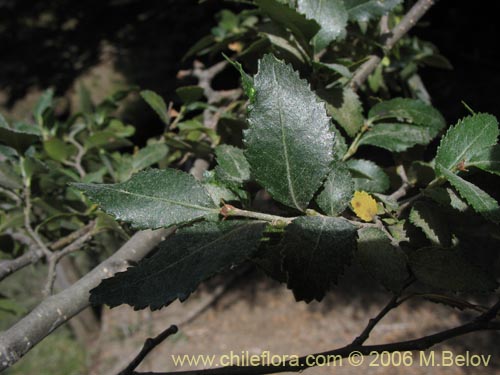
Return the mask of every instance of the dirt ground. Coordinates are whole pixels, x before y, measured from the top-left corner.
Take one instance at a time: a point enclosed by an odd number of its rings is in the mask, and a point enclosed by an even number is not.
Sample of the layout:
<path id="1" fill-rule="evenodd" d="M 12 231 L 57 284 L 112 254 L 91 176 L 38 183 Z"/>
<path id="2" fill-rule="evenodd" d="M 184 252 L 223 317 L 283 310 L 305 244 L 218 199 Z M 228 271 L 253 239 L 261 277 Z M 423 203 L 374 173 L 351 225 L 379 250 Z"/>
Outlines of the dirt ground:
<path id="1" fill-rule="evenodd" d="M 180 332 L 170 337 L 153 351 L 137 370 L 144 371 L 175 371 L 201 369 L 203 365 L 175 367 L 171 355 L 212 355 L 219 356 L 231 353 L 260 354 L 265 351 L 278 355 L 301 355 L 328 350 L 346 345 L 356 337 L 371 317 L 375 316 L 388 299 L 387 294 L 379 290 L 359 286 L 371 284 L 357 280 L 346 280 L 321 303 L 296 303 L 292 294 L 287 288 L 254 272 L 244 280 L 240 280 L 212 306 L 193 321 L 180 327 Z M 129 363 L 142 346 L 145 338 L 156 335 L 171 324 L 177 324 L 209 300 L 212 291 L 206 285 L 200 292 L 196 292 L 183 304 L 177 302 L 159 311 L 135 311 L 126 305 L 104 312 L 101 336 L 92 356 L 91 375 L 115 374 Z M 482 332 L 459 338 L 442 345 L 434 347 L 436 363 L 440 363 L 442 351 L 452 351 L 454 355 L 476 354 L 491 355 L 489 367 L 438 367 L 420 366 L 420 353 L 412 353 L 413 365 L 408 367 L 397 366 L 372 366 L 377 363 L 375 357 L 367 357 L 360 367 L 351 366 L 346 359 L 334 367 L 320 367 L 308 369 L 306 373 L 311 375 L 336 374 L 491 374 L 500 373 L 500 335 L 486 332 Z M 376 327 L 367 343 L 378 344 L 419 337 L 459 324 L 470 316 L 430 302 L 417 301 L 408 303 L 393 311 Z"/>

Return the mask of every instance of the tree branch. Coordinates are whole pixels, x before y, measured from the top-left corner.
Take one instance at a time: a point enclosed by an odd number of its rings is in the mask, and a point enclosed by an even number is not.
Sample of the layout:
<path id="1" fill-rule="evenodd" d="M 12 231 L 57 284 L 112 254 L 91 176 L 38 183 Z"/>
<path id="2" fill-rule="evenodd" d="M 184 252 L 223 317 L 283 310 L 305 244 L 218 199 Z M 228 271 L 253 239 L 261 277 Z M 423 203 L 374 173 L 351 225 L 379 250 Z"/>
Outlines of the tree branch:
<path id="1" fill-rule="evenodd" d="M 435 2 L 435 0 L 418 0 L 397 26 L 390 32 L 388 38 L 386 34 L 382 43 L 384 52 L 377 55 L 373 55 L 357 69 L 350 83 L 350 85 L 353 90 L 357 90 L 361 86 L 380 63 L 384 54 L 387 54 L 404 35 L 413 27 Z"/>
<path id="2" fill-rule="evenodd" d="M 36 242 L 30 237 L 20 232 L 10 233 L 13 238 L 29 246 L 30 248 L 26 253 L 14 259 L 5 260 L 0 262 L 0 282 L 8 276 L 29 265 L 37 263 L 45 255 Z M 69 252 L 73 251 L 73 243 L 86 234 L 93 228 L 95 222 L 90 222 L 89 224 L 52 243 L 48 247 L 54 251 L 61 249 L 66 246 L 71 250 L 61 250 L 65 253 L 59 256 L 59 260 Z M 67 245 L 72 245 L 71 248 Z"/>
<path id="3" fill-rule="evenodd" d="M 43 291 L 43 294 L 46 296 L 52 294 L 53 286 L 55 281 L 56 275 L 56 269 L 57 265 L 62 258 L 67 255 L 80 249 L 86 241 L 87 242 L 94 235 L 93 230 L 96 222 L 92 221 L 79 230 L 74 233 L 78 232 L 79 236 L 72 242 L 59 251 L 52 253 L 49 259 L 48 266 L 48 272 L 47 281 Z M 58 241 L 60 246 L 64 241 Z"/>
<path id="4" fill-rule="evenodd" d="M 298 361 L 286 361 L 282 365 L 236 366 L 231 366 L 211 369 L 170 372 L 133 372 L 132 375 L 172 375 L 176 374 L 189 375 L 254 375 L 269 374 L 287 372 L 301 372 L 309 368 L 316 366 L 316 359 L 335 358 L 347 358 L 351 353 L 356 352 L 360 355 L 367 356 L 376 353 L 386 352 L 426 350 L 435 345 L 450 339 L 470 333 L 483 330 L 493 330 L 500 331 L 500 322 L 492 320 L 496 315 L 500 309 L 500 301 L 486 312 L 466 324 L 416 339 L 386 344 L 374 345 L 365 345 L 357 343 L 358 338 L 350 344 L 341 348 L 319 353 L 310 354 L 299 358 Z M 382 310 L 377 317 L 383 317 L 391 308 L 395 301 L 391 300 L 389 304 Z M 365 331 L 371 331 L 374 325 L 369 324 Z M 363 337 L 362 333 L 359 337 Z"/>
<path id="5" fill-rule="evenodd" d="M 111 277 L 117 272 L 122 271 L 132 262 L 138 262 L 143 258 L 163 239 L 174 232 L 174 229 L 160 229 L 155 231 L 149 230 L 138 232 L 113 255 L 99 265 L 70 287 L 59 293 L 45 299 L 25 317 L 0 335 L 0 372 L 14 364 L 33 347 L 58 327 L 89 306 L 89 291 L 97 286 L 103 278 Z"/>
<path id="6" fill-rule="evenodd" d="M 105 278 L 111 277 L 117 272 L 125 270 L 130 262 L 138 262 L 146 256 L 163 240 L 174 233 L 177 228 L 173 227 L 168 229 L 146 230 L 137 232 L 114 254 L 91 271 L 70 287 L 57 294 L 46 298 L 25 317 L 0 335 L 0 372 L 11 366 L 24 356 L 30 350 L 58 327 L 63 324 L 89 306 L 89 292 L 98 285 Z M 196 176 L 201 174 L 208 164 L 196 170 L 192 169 L 190 173 Z"/>
<path id="7" fill-rule="evenodd" d="M 133 372 L 153 349 L 164 341 L 165 339 L 174 334 L 177 333 L 178 329 L 176 325 L 172 325 L 154 338 L 148 338 L 145 342 L 142 349 L 139 353 L 124 370 L 117 375 L 129 375 L 133 373 Z"/>

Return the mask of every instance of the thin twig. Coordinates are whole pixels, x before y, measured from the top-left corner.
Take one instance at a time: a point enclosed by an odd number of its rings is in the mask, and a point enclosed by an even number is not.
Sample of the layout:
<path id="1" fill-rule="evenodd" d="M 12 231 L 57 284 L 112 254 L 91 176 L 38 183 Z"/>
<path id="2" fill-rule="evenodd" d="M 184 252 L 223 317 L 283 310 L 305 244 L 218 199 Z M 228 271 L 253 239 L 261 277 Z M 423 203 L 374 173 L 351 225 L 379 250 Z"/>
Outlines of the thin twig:
<path id="1" fill-rule="evenodd" d="M 20 197 L 14 192 L 10 190 L 0 187 L 0 193 L 4 194 L 5 195 L 11 199 L 16 202 L 16 204 L 18 207 L 22 205 L 22 201 Z"/>
<path id="2" fill-rule="evenodd" d="M 30 247 L 29 251 L 15 259 L 4 260 L 0 262 L 0 281 L 1 281 L 8 276 L 29 265 L 36 263 L 45 256 L 44 252 L 42 251 L 37 242 L 34 241 L 32 237 L 19 232 L 11 233 L 11 235 L 15 240 L 23 242 Z M 77 240 L 88 232 L 90 227 L 95 226 L 93 221 L 85 226 L 54 242 L 47 247 L 52 250 L 51 255 L 52 257 L 52 252 L 59 250 Z"/>
<path id="3" fill-rule="evenodd" d="M 408 191 L 412 186 L 408 179 L 404 166 L 401 164 L 396 167 L 396 172 L 399 176 L 401 178 L 402 182 L 401 186 L 394 192 L 390 195 L 388 197 L 389 200 L 397 201 L 398 200 L 405 196 L 408 192 Z"/>
<path id="4" fill-rule="evenodd" d="M 24 254 L 14 259 L 4 260 L 0 262 L 0 282 L 8 276 L 29 265 L 38 262 L 44 255 L 38 246 L 35 245 L 36 247 L 28 251 Z"/>
<path id="5" fill-rule="evenodd" d="M 93 235 L 93 230 L 95 226 L 95 222 L 92 221 L 84 227 L 77 231 L 81 236 L 65 247 L 61 250 L 51 254 L 48 264 L 48 272 L 47 281 L 43 291 L 43 295 L 47 296 L 52 294 L 54 284 L 56 276 L 56 269 L 57 265 L 61 259 L 67 255 L 80 249 Z"/>
<path id="6" fill-rule="evenodd" d="M 368 339 L 370 334 L 375 327 L 392 309 L 396 308 L 399 304 L 398 299 L 399 295 L 395 294 L 390 300 L 378 314 L 375 318 L 370 319 L 367 325 L 361 334 L 353 340 L 352 345 L 361 345 Z"/>
<path id="7" fill-rule="evenodd" d="M 220 285 L 205 298 L 194 310 L 190 311 L 184 319 L 179 323 L 176 326 L 181 328 L 188 325 L 198 318 L 205 312 L 216 304 L 235 283 L 239 279 L 243 277 L 248 274 L 252 267 L 242 267 L 239 271 L 232 275 L 232 277 L 230 278 L 221 285 Z M 130 363 L 135 359 L 131 360 L 129 359 L 118 365 L 117 368 L 120 369 L 128 363 Z M 122 375 L 127 374 L 124 369 L 117 375 Z M 115 374 L 118 370 L 112 370 L 108 373 Z M 126 368 L 131 368 L 128 364 Z M 161 343 L 158 341 L 157 345 Z"/>
<path id="8" fill-rule="evenodd" d="M 172 325 L 154 338 L 148 338 L 145 342 L 142 349 L 139 353 L 133 360 L 124 370 L 119 373 L 119 375 L 128 375 L 133 374 L 133 372 L 151 351 L 157 346 L 170 336 L 177 333 L 178 329 L 176 325 Z"/>
<path id="9" fill-rule="evenodd" d="M 280 365 L 276 365 L 264 364 L 256 366 L 232 366 L 200 370 L 194 370 L 170 372 L 133 372 L 134 375 L 172 375 L 176 374 L 189 375 L 254 375 L 269 374 L 287 372 L 301 372 L 309 368 L 314 367 L 319 363 L 324 363 L 324 359 L 335 358 L 335 360 L 348 357 L 354 352 L 360 356 L 367 356 L 376 353 L 386 352 L 390 353 L 398 351 L 418 351 L 426 350 L 435 345 L 444 341 L 470 333 L 485 330 L 491 330 L 500 331 L 500 322 L 492 321 L 500 309 L 500 301 L 485 313 L 465 324 L 433 334 L 410 340 L 378 345 L 369 345 L 357 344 L 355 340 L 349 345 L 336 349 L 324 352 L 311 354 L 301 357 L 297 360 L 289 360 Z M 392 299 L 379 315 L 383 317 L 391 308 L 393 303 Z M 321 362 L 315 360 L 321 358 Z M 369 330 L 373 329 L 370 324 Z"/>
<path id="10" fill-rule="evenodd" d="M 384 54 L 387 54 L 404 35 L 413 27 L 435 2 L 435 0 L 418 0 L 397 26 L 390 32 L 389 37 L 385 34 L 383 43 L 382 41 L 383 49 L 380 54 L 371 56 L 366 62 L 361 65 L 355 73 L 350 83 L 352 89 L 357 90 L 377 67 L 380 63 Z"/>
<path id="11" fill-rule="evenodd" d="M 31 211 L 32 207 L 31 202 L 31 192 L 30 187 L 26 184 L 24 191 L 24 201 L 25 205 L 23 213 L 24 213 L 24 225 L 26 230 L 30 236 L 36 243 L 40 248 L 44 254 L 48 261 L 51 255 L 51 252 L 48 248 L 44 242 L 40 237 L 33 229 L 31 225 Z"/>

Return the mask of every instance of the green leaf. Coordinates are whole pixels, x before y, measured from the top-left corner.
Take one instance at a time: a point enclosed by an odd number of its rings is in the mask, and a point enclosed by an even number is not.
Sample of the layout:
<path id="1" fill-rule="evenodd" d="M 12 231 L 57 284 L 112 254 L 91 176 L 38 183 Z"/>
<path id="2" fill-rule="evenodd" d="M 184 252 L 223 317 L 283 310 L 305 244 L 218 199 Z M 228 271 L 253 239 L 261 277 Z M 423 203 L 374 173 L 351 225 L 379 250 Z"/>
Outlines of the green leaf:
<path id="1" fill-rule="evenodd" d="M 271 55 L 266 55 L 259 63 L 259 71 L 255 78 L 256 97 L 248 118 L 249 128 L 245 133 L 245 142 L 247 147 L 246 156 L 251 168 L 252 176 L 279 202 L 302 211 L 306 208 L 315 193 L 321 185 L 329 169 L 330 164 L 333 159 L 332 155 L 334 136 L 329 129 L 330 121 L 324 108 L 310 88 L 306 81 L 302 80 L 292 68 Z"/>
<path id="2" fill-rule="evenodd" d="M 79 106 L 81 112 L 85 114 L 91 115 L 94 109 L 94 104 L 92 100 L 91 94 L 83 82 L 80 82 L 78 86 L 78 90 Z"/>
<path id="3" fill-rule="evenodd" d="M 393 246 L 390 240 L 382 230 L 375 228 L 364 228 L 358 231 L 359 238 L 357 256 L 359 261 L 364 269 L 375 279 L 388 289 L 396 292 L 400 290 L 409 277 L 407 269 L 407 256 L 401 249 Z"/>
<path id="4" fill-rule="evenodd" d="M 87 138 L 84 142 L 84 147 L 88 150 L 95 148 L 101 148 L 110 149 L 123 147 L 128 146 L 132 146 L 131 142 L 125 139 L 117 137 L 116 133 L 107 129 L 102 131 L 98 131 L 93 134 Z"/>
<path id="5" fill-rule="evenodd" d="M 146 101 L 149 105 L 157 114 L 164 123 L 168 125 L 170 122 L 170 117 L 168 111 L 167 106 L 163 99 L 159 95 L 152 91 L 148 90 L 145 90 L 140 92 L 141 97 Z"/>
<path id="6" fill-rule="evenodd" d="M 349 19 L 353 21 L 362 22 L 366 22 L 373 18 L 376 18 L 388 13 L 394 8 L 402 2 L 402 0 L 344 0 L 344 3 L 349 15 Z"/>
<path id="7" fill-rule="evenodd" d="M 305 49 L 307 47 L 308 43 L 318 32 L 321 28 L 315 20 L 308 20 L 305 16 L 297 12 L 296 10 L 285 4 L 281 4 L 275 0 L 255 0 L 255 2 L 264 14 L 265 14 L 275 22 L 283 27 L 287 28 L 292 32 Z"/>
<path id="8" fill-rule="evenodd" d="M 313 67 L 317 70 L 324 70 L 328 71 L 332 73 L 338 74 L 346 78 L 351 78 L 352 74 L 348 67 L 344 65 L 335 63 L 327 63 L 315 61 L 313 63 Z"/>
<path id="9" fill-rule="evenodd" d="M 111 119 L 108 126 L 106 127 L 105 131 L 111 132 L 113 133 L 115 137 L 124 138 L 126 138 L 132 136 L 135 132 L 135 127 L 131 125 L 126 125 L 121 121 L 117 119 Z"/>
<path id="10" fill-rule="evenodd" d="M 433 247 L 428 248 L 423 248 L 410 253 L 409 260 L 410 267 L 418 280 L 435 288 L 459 292 L 484 292 L 494 290 L 497 286 L 495 280 L 483 270 L 477 266 L 471 263 L 456 249 L 444 249 Z"/>
<path id="11" fill-rule="evenodd" d="M 133 227 L 155 229 L 189 222 L 218 214 L 218 209 L 202 185 L 190 175 L 173 169 L 160 170 L 156 169 L 150 169 L 136 174 L 126 182 L 114 184 L 72 184 L 78 189 L 84 192 L 90 199 L 98 204 L 103 210 L 117 219 L 132 223 Z"/>
<path id="12" fill-rule="evenodd" d="M 359 142 L 359 145 L 373 145 L 394 152 L 401 152 L 418 144 L 425 145 L 429 143 L 434 138 L 429 135 L 429 129 L 423 127 L 406 124 L 396 123 L 382 123 L 380 124 L 376 124 L 363 134 Z"/>
<path id="13" fill-rule="evenodd" d="M 286 227 L 284 238 L 281 244 L 284 257 L 283 266 L 288 275 L 287 285 L 293 292 L 296 299 L 309 302 L 314 299 L 321 301 L 327 291 L 331 289 L 352 259 L 356 244 L 356 227 L 343 219 L 317 216 L 304 216 L 296 219 Z"/>
<path id="14" fill-rule="evenodd" d="M 176 89 L 176 93 L 185 105 L 197 101 L 204 96 L 204 89 L 199 86 L 193 85 L 189 86 L 186 86 L 180 87 Z"/>
<path id="15" fill-rule="evenodd" d="M 350 137 L 355 136 L 364 124 L 363 108 L 362 107 L 358 96 L 351 88 L 344 88 L 341 96 L 337 98 L 333 95 L 329 95 L 327 107 L 328 114 L 343 128 Z"/>
<path id="16" fill-rule="evenodd" d="M 235 201 L 239 201 L 240 199 L 235 193 L 228 188 L 216 183 L 209 181 L 211 182 L 203 182 L 204 187 L 212 199 L 215 205 L 219 206 L 224 203 Z"/>
<path id="17" fill-rule="evenodd" d="M 343 156 L 347 153 L 348 147 L 346 141 L 344 137 L 336 127 L 332 123 L 330 127 L 330 131 L 334 134 L 334 145 L 333 152 L 335 160 L 342 160 Z"/>
<path id="18" fill-rule="evenodd" d="M 13 148 L 20 153 L 25 153 L 23 152 L 39 140 L 41 136 L 40 130 L 36 126 L 30 125 L 23 123 L 15 123 L 11 125 L 8 124 L 4 117 L 0 113 L 0 142 L 1 142 Z"/>
<path id="19" fill-rule="evenodd" d="M 452 172 L 458 168 L 460 163 L 468 163 L 474 155 L 478 154 L 479 152 L 496 144 L 499 132 L 498 127 L 498 122 L 494 116 L 486 114 L 478 114 L 464 118 L 456 124 L 458 125 L 450 127 L 446 134 L 442 139 L 436 155 L 436 165 L 440 165 L 445 169 L 452 171 Z M 437 173 L 441 174 L 438 168 Z"/>
<path id="20" fill-rule="evenodd" d="M 319 51 L 323 49 L 336 39 L 345 35 L 348 17 L 347 11 L 342 0 L 298 0 L 298 9 L 300 13 L 305 14 L 308 19 L 313 19 L 319 24 L 321 28 L 314 38 L 313 41 L 316 51 Z"/>
<path id="21" fill-rule="evenodd" d="M 403 151 L 417 144 L 428 144 L 444 128 L 446 124 L 444 119 L 440 112 L 430 105 L 420 100 L 403 98 L 396 98 L 391 100 L 380 103 L 372 107 L 368 114 L 370 122 L 391 119 L 390 123 L 376 124 L 365 134 L 360 143 L 369 144 L 385 148 L 391 151 Z M 394 120 L 404 123 L 398 125 Z M 398 143 L 398 133 L 400 138 Z"/>
<path id="22" fill-rule="evenodd" d="M 246 73 L 240 63 L 236 61 L 231 59 L 223 53 L 224 58 L 240 73 L 242 86 L 245 93 L 249 99 L 251 103 L 253 103 L 255 94 L 255 90 L 253 80 L 253 78 Z"/>
<path id="23" fill-rule="evenodd" d="M 201 181 L 204 187 L 213 200 L 215 205 L 219 206 L 223 203 L 233 202 L 237 202 L 247 195 L 248 193 L 238 186 L 232 183 L 227 183 L 223 182 L 218 179 L 214 170 L 209 171 L 204 171 L 203 177 Z"/>
<path id="24" fill-rule="evenodd" d="M 54 90 L 52 89 L 48 89 L 41 95 L 34 109 L 33 114 L 37 123 L 41 126 L 43 126 L 43 115 L 45 111 L 46 110 L 51 107 L 53 102 Z"/>
<path id="25" fill-rule="evenodd" d="M 451 246 L 451 234 L 445 217 L 440 212 L 438 208 L 431 204 L 419 201 L 414 204 L 409 215 L 410 222 L 422 230 L 428 239 L 435 245 L 439 245 L 443 247 L 447 247 Z"/>
<path id="26" fill-rule="evenodd" d="M 382 168 L 370 161 L 361 159 L 352 159 L 347 161 L 347 165 L 352 175 L 356 191 L 364 190 L 368 192 L 383 193 L 389 188 L 390 184 L 389 178 Z"/>
<path id="27" fill-rule="evenodd" d="M 400 121 L 405 121 L 411 124 L 419 125 L 431 129 L 432 136 L 436 136 L 440 130 L 441 130 L 445 127 L 446 123 L 442 115 L 437 109 L 421 100 L 406 98 L 395 98 L 393 99 L 381 102 L 373 106 L 368 113 L 368 117 L 372 122 L 389 119 L 397 119 Z"/>
<path id="28" fill-rule="evenodd" d="M 227 221 L 218 223 L 209 222 L 199 223 L 187 228 L 179 229 L 175 235 L 161 243 L 159 249 L 152 257 L 144 259 L 138 265 L 105 280 L 96 288 L 91 291 L 90 301 L 94 304 L 106 304 L 112 307 L 126 303 L 138 310 L 149 306 L 153 310 L 158 309 L 171 303 L 177 298 L 181 301 L 186 300 L 202 281 L 243 262 L 248 259 L 256 252 L 265 227 L 264 223 L 252 221 Z"/>
<path id="29" fill-rule="evenodd" d="M 221 145 L 216 147 L 215 152 L 218 165 L 215 169 L 216 176 L 222 181 L 226 181 L 239 184 L 248 181 L 250 178 L 250 166 L 244 155 L 243 150 L 229 145 Z"/>
<path id="30" fill-rule="evenodd" d="M 316 202 L 323 212 L 330 216 L 336 216 L 342 213 L 348 205 L 354 193 L 354 183 L 345 163 L 336 160 L 332 165 L 331 173 L 327 177 L 323 186 L 323 189 L 317 197 Z"/>
<path id="31" fill-rule="evenodd" d="M 497 144 L 489 148 L 483 149 L 471 157 L 470 161 L 465 164 L 465 168 L 470 167 L 476 167 L 493 174 L 500 175 L 500 145 Z"/>
<path id="32" fill-rule="evenodd" d="M 151 144 L 141 149 L 135 154 L 134 154 L 132 159 L 132 163 L 133 173 L 137 172 L 154 164 L 165 158 L 168 152 L 168 148 L 165 144 L 159 143 Z"/>
<path id="33" fill-rule="evenodd" d="M 426 189 L 422 191 L 422 194 L 432 199 L 439 204 L 444 207 L 450 207 L 457 210 L 461 212 L 465 212 L 469 207 L 455 192 L 452 188 L 435 187 L 430 189 Z"/>
<path id="34" fill-rule="evenodd" d="M 66 143 L 60 139 L 56 138 L 53 138 L 48 140 L 44 141 L 43 145 L 45 150 L 50 157 L 55 160 L 60 162 L 68 160 L 71 155 L 76 152 L 76 148 L 71 145 Z"/>
<path id="35" fill-rule="evenodd" d="M 457 190 L 461 197 L 465 199 L 474 210 L 484 216 L 485 218 L 497 223 L 500 223 L 500 208 L 497 201 L 484 191 L 475 185 L 465 180 L 459 176 L 453 173 L 449 170 L 438 164 L 437 165 L 437 171 L 441 173 L 451 184 Z"/>
<path id="36" fill-rule="evenodd" d="M 4 162 L 0 162 L 0 186 L 4 187 L 8 189 L 20 189 L 22 186 L 22 182 L 21 178 L 14 170 L 12 166 L 8 163 Z"/>
<path id="37" fill-rule="evenodd" d="M 0 145 L 0 155 L 6 158 L 7 159 L 15 160 L 19 155 L 15 149 L 13 148 L 8 146 Z"/>

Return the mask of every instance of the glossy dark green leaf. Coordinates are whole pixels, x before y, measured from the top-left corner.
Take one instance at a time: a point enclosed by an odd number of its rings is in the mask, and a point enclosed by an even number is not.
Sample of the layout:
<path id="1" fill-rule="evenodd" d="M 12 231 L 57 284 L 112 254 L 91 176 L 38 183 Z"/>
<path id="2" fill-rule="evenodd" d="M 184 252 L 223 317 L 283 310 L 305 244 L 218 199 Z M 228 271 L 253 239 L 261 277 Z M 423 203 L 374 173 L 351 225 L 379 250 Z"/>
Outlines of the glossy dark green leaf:
<path id="1" fill-rule="evenodd" d="M 459 168 L 460 163 L 466 164 L 479 152 L 496 144 L 499 133 L 498 122 L 494 116 L 487 114 L 476 114 L 465 118 L 460 121 L 456 125 L 449 128 L 446 134 L 442 139 L 436 155 L 436 165 L 440 164 L 443 168 L 452 172 Z M 438 168 L 437 173 L 441 174 Z"/>
<path id="2" fill-rule="evenodd" d="M 304 48 L 306 48 L 309 42 L 318 32 L 321 28 L 315 20 L 309 20 L 304 16 L 286 4 L 282 4 L 275 0 L 255 0 L 261 11 L 279 25 L 289 29 L 301 43 Z"/>
<path id="3" fill-rule="evenodd" d="M 240 73 L 242 86 L 245 93 L 250 100 L 250 102 L 253 102 L 255 94 L 255 91 L 253 82 L 253 78 L 246 73 L 243 68 L 241 64 L 237 61 L 231 59 L 224 54 L 223 53 L 224 58 Z"/>
<path id="4" fill-rule="evenodd" d="M 327 110 L 329 115 L 343 128 L 350 137 L 354 137 L 362 127 L 364 123 L 363 109 L 358 96 L 351 88 L 345 88 L 340 95 L 329 95 L 328 98 Z"/>
<path id="5" fill-rule="evenodd" d="M 137 172 L 141 170 L 151 166 L 156 163 L 165 158 L 168 152 L 168 148 L 165 144 L 159 143 L 148 145 L 141 149 L 135 154 L 133 155 L 132 162 L 132 167 L 134 172 Z"/>
<path id="6" fill-rule="evenodd" d="M 173 169 L 160 170 L 156 169 L 149 169 L 136 174 L 126 182 L 114 184 L 77 184 L 73 185 L 101 207 L 104 211 L 120 220 L 132 223 L 135 228 L 155 228 L 166 227 L 218 215 L 218 209 L 202 185 L 190 175 Z"/>
<path id="7" fill-rule="evenodd" d="M 8 146 L 2 145 L 0 143 L 0 156 L 1 156 L 7 159 L 15 160 L 19 155 L 17 151 L 13 148 Z"/>
<path id="8" fill-rule="evenodd" d="M 357 257 L 362 266 L 369 274 L 386 288 L 392 291 L 398 291 L 403 287 L 405 282 L 409 279 L 409 274 L 407 268 L 407 256 L 401 249 L 393 246 L 390 240 L 384 232 L 376 228 L 364 228 L 358 231 L 359 236 Z"/>
<path id="9" fill-rule="evenodd" d="M 474 210 L 493 222 L 500 222 L 500 208 L 497 201 L 487 193 L 475 185 L 469 182 L 438 164 L 437 169 L 451 184 L 457 190 L 461 197 L 465 199 Z"/>
<path id="10" fill-rule="evenodd" d="M 343 2 L 343 0 L 298 0 L 297 7 L 300 13 L 305 14 L 307 18 L 315 20 L 321 27 L 321 28 L 314 38 L 313 41 L 315 48 L 318 51 L 326 47 L 336 39 L 344 36 L 348 18 L 348 14 Z"/>
<path id="11" fill-rule="evenodd" d="M 138 310 L 149 306 L 153 310 L 163 307 L 177 299 L 185 301 L 201 282 L 250 258 L 256 252 L 265 227 L 264 223 L 252 221 L 228 221 L 218 223 L 209 222 L 199 223 L 192 226 L 178 230 L 174 236 L 161 243 L 158 251 L 150 258 L 146 258 L 136 266 L 105 280 L 96 288 L 91 291 L 90 301 L 94 304 L 106 304 L 112 307 L 126 303 Z"/>
<path id="12" fill-rule="evenodd" d="M 287 284 L 288 288 L 292 290 L 296 299 L 309 302 L 315 299 L 321 301 L 328 290 L 332 288 L 343 273 L 344 269 L 351 261 L 356 244 L 356 227 L 344 219 L 316 216 L 304 216 L 296 219 L 286 227 L 285 234 L 281 245 L 284 258 L 283 266 L 288 275 Z"/>
<path id="13" fill-rule="evenodd" d="M 407 124 L 397 123 L 379 123 L 381 124 L 376 124 L 366 132 L 364 133 L 359 142 L 359 145 L 373 145 L 394 152 L 401 152 L 418 144 L 421 145 L 426 145 L 434 138 L 430 136 L 429 129 L 424 127 Z"/>
<path id="14" fill-rule="evenodd" d="M 336 216 L 343 212 L 347 207 L 353 195 L 354 189 L 354 183 L 350 173 L 345 163 L 336 160 L 332 165 L 332 168 L 323 185 L 323 189 L 317 197 L 316 202 L 323 212 L 330 216 Z"/>
<path id="15" fill-rule="evenodd" d="M 495 145 L 491 147 L 483 149 L 471 157 L 470 161 L 465 164 L 464 168 L 471 167 L 476 167 L 493 174 L 500 175 L 500 145 Z"/>
<path id="16" fill-rule="evenodd" d="M 41 139 L 41 134 L 38 127 L 24 123 L 16 123 L 9 125 L 3 116 L 0 113 L 0 141 L 6 145 L 13 148 L 19 153 L 23 153 L 31 146 Z"/>
<path id="17" fill-rule="evenodd" d="M 390 100 L 384 101 L 373 106 L 368 113 L 368 117 L 372 122 L 377 121 L 391 119 L 397 119 L 400 121 L 405 121 L 408 123 L 422 126 L 427 128 L 432 129 L 432 135 L 435 136 L 445 127 L 446 123 L 442 115 L 437 109 L 421 100 L 406 98 L 395 98 Z"/>
<path id="18" fill-rule="evenodd" d="M 167 106 L 162 97 L 152 91 L 148 90 L 145 90 L 140 92 L 141 97 L 145 100 L 156 113 L 165 124 L 170 124 L 170 117 L 168 111 Z"/>
<path id="19" fill-rule="evenodd" d="M 250 178 L 250 166 L 242 150 L 238 148 L 228 145 L 221 145 L 216 147 L 215 152 L 218 165 L 215 169 L 216 176 L 222 181 L 226 181 L 239 184 L 248 181 Z"/>
<path id="20" fill-rule="evenodd" d="M 343 77 L 347 78 L 351 78 L 352 74 L 348 67 L 344 65 L 335 63 L 327 63 L 319 62 L 315 61 L 314 63 L 313 61 L 313 67 L 317 70 L 324 70 L 329 71 L 329 72 L 338 74 Z"/>
<path id="21" fill-rule="evenodd" d="M 389 188 L 390 184 L 389 178 L 382 168 L 376 164 L 368 160 L 358 159 L 352 159 L 347 161 L 347 165 L 351 173 L 355 186 L 355 190 L 363 190 L 368 192 L 381 193 L 385 192 Z"/>
<path id="22" fill-rule="evenodd" d="M 185 104 L 187 104 L 197 101 L 201 98 L 202 98 L 204 94 L 204 90 L 200 86 L 192 85 L 190 86 L 186 86 L 180 87 L 176 89 L 176 93 L 182 101 Z"/>
<path id="23" fill-rule="evenodd" d="M 417 201 L 412 208 L 409 217 L 411 223 L 420 228 L 429 240 L 435 245 L 446 247 L 451 246 L 451 235 L 446 218 L 439 210 L 439 208 L 434 205 L 420 201 Z"/>
<path id="24" fill-rule="evenodd" d="M 20 176 L 15 172 L 13 167 L 10 163 L 4 162 L 0 162 L 0 186 L 10 189 L 20 189 L 22 186 L 22 181 Z"/>
<path id="25" fill-rule="evenodd" d="M 344 3 L 349 15 L 349 19 L 354 21 L 361 22 L 366 22 L 373 18 L 377 18 L 391 11 L 395 7 L 403 1 L 401 0 L 344 0 Z"/>
<path id="26" fill-rule="evenodd" d="M 450 207 L 457 210 L 461 212 L 465 212 L 469 207 L 466 202 L 463 201 L 452 188 L 435 187 L 433 188 L 426 189 L 422 191 L 423 195 L 432 199 L 440 205 L 447 208 Z"/>
<path id="27" fill-rule="evenodd" d="M 342 160 L 343 157 L 346 153 L 348 148 L 346 141 L 344 137 L 336 127 L 332 123 L 330 127 L 331 132 L 334 134 L 334 145 L 333 152 L 335 161 L 336 160 Z"/>
<path id="28" fill-rule="evenodd" d="M 255 101 L 249 113 L 249 129 L 245 132 L 246 156 L 251 168 L 252 176 L 278 201 L 303 212 L 328 173 L 333 158 L 332 153 L 334 142 L 334 136 L 330 129 L 330 121 L 326 114 L 324 104 L 320 103 L 305 80 L 301 80 L 292 67 L 267 54 L 259 63 L 259 71 L 254 80 L 256 92 Z"/>
<path id="29" fill-rule="evenodd" d="M 482 292 L 491 291 L 498 286 L 494 278 L 483 270 L 469 261 L 456 249 L 443 249 L 435 247 L 430 247 L 411 252 L 409 258 L 409 262 L 411 269 L 419 281 L 436 288 L 441 289 L 459 292 Z"/>

